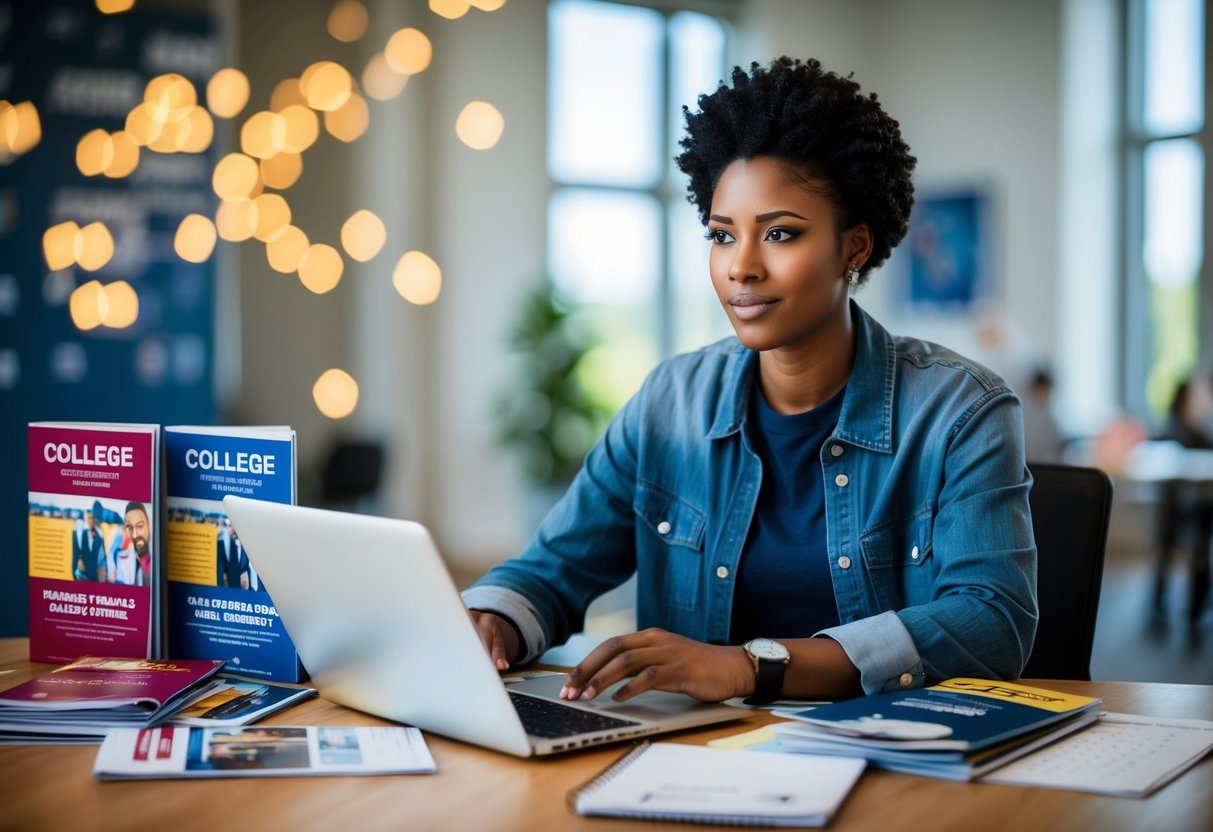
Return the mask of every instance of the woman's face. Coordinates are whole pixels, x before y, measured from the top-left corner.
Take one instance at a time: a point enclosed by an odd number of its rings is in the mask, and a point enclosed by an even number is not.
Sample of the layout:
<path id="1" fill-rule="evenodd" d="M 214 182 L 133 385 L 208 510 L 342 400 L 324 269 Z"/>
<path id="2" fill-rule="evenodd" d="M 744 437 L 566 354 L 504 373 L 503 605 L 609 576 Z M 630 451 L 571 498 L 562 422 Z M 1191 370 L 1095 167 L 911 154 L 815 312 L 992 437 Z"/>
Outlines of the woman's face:
<path id="1" fill-rule="evenodd" d="M 783 163 L 770 157 L 736 160 L 725 169 L 713 194 L 707 231 L 711 242 L 710 269 L 714 288 L 740 341 L 748 348 L 762 351 L 785 348 L 813 350 L 849 327 L 848 285 L 847 274 L 852 263 L 860 267 L 870 250 L 870 236 L 865 225 L 842 232 L 840 245 L 833 202 L 807 188 L 804 179 Z"/>

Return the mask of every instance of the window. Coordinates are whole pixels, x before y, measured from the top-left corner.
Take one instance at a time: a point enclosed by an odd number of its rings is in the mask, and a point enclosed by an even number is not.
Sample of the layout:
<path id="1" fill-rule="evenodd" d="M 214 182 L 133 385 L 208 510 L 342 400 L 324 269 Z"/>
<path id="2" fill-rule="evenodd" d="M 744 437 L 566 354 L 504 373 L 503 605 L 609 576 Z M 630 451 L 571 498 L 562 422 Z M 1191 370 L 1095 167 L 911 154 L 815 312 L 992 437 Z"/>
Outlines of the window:
<path id="1" fill-rule="evenodd" d="M 1131 0 L 1127 3 L 1129 48 L 1126 147 L 1127 171 L 1126 344 L 1126 403 L 1130 410 L 1158 419 L 1165 414 L 1176 385 L 1210 355 L 1210 278 L 1203 245 L 1208 138 L 1200 136 L 1205 120 L 1205 72 L 1206 26 L 1203 0 Z"/>
<path id="2" fill-rule="evenodd" d="M 555 185 L 548 207 L 548 264 L 555 289 L 578 308 L 600 343 L 583 361 L 582 383 L 613 409 L 622 405 L 661 357 L 710 342 L 730 332 L 707 277 L 707 243 L 694 208 L 686 201 L 686 179 L 672 164 L 682 132 L 681 104 L 693 105 L 698 94 L 715 88 L 726 72 L 726 32 L 723 22 L 709 15 L 595 0 L 553 0 L 549 6 L 549 113 L 548 168 Z"/>

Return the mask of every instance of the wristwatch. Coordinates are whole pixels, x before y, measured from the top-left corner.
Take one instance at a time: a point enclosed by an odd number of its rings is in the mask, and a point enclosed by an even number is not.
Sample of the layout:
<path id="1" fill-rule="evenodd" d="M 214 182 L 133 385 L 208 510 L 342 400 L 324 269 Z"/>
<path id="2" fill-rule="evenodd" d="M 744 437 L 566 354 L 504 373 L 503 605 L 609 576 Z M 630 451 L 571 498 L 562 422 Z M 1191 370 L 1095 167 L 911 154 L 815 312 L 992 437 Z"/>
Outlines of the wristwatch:
<path id="1" fill-rule="evenodd" d="M 754 693 L 744 701 L 750 704 L 765 704 L 777 700 L 781 694 L 785 672 L 790 660 L 790 655 L 786 647 L 779 642 L 765 638 L 756 638 L 742 645 L 755 667 L 756 679 Z"/>

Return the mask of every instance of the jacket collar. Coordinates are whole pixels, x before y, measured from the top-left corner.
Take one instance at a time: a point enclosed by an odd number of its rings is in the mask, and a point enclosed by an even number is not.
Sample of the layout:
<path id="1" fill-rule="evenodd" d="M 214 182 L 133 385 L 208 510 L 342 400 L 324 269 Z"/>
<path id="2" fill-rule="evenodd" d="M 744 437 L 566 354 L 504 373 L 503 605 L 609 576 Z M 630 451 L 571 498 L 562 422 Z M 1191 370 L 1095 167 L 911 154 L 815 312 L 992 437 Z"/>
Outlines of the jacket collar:
<path id="1" fill-rule="evenodd" d="M 856 342 L 854 363 L 834 437 L 864 448 L 885 452 L 892 452 L 892 422 L 896 361 L 894 337 L 851 299 L 851 309 Z M 723 393 L 717 401 L 716 414 L 705 438 L 718 439 L 740 431 L 746 416 L 757 364 L 757 351 L 745 349 L 734 338 L 731 343 L 732 351 L 724 372 Z"/>

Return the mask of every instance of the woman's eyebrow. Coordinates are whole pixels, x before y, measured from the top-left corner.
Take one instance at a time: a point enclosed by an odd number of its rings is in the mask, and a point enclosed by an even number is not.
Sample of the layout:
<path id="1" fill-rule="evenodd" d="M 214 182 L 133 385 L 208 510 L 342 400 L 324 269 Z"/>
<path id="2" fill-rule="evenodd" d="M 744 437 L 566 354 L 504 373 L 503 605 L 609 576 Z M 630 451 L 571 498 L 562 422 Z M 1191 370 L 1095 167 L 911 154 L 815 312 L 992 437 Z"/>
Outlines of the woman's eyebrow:
<path id="1" fill-rule="evenodd" d="M 788 216 L 807 221 L 807 218 L 789 210 L 779 210 L 756 215 L 755 220 L 760 223 L 765 222 L 783 216 Z"/>
<path id="2" fill-rule="evenodd" d="M 714 215 L 710 215 L 709 219 L 719 222 L 727 224 L 732 224 L 733 222 L 732 218 L 722 215 L 712 214 Z"/>

